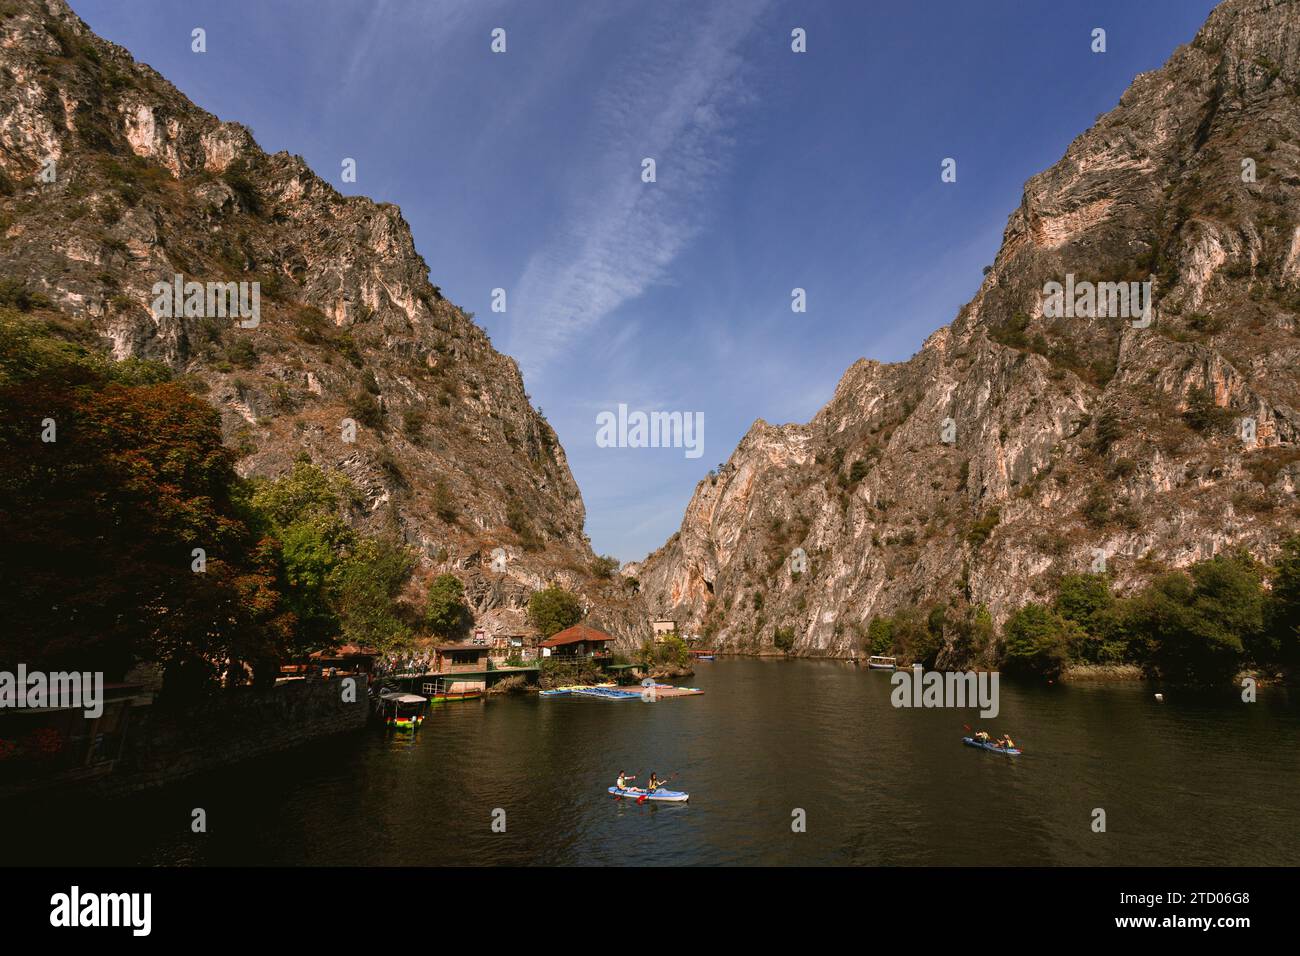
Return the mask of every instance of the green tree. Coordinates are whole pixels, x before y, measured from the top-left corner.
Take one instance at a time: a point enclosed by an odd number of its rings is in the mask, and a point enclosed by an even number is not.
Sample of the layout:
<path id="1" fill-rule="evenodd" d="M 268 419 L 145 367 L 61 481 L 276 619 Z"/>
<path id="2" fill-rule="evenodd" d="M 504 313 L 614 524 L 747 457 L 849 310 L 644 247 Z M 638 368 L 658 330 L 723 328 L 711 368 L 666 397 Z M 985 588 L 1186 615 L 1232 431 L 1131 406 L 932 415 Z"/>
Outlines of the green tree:
<path id="1" fill-rule="evenodd" d="M 368 391 L 362 390 L 354 395 L 349 404 L 348 409 L 350 416 L 363 425 L 373 429 L 379 430 L 383 428 L 385 422 L 383 409 L 378 399 Z"/>
<path id="2" fill-rule="evenodd" d="M 942 619 L 943 634 L 946 647 L 946 666 L 967 666 L 990 651 L 995 642 L 996 631 L 991 615 L 983 604 L 972 605 L 959 598 L 954 601 Z"/>
<path id="3" fill-rule="evenodd" d="M 635 661 L 642 671 L 648 670 L 654 666 L 656 662 L 656 647 L 654 641 L 650 638 L 644 638 L 635 655 Z"/>
<path id="4" fill-rule="evenodd" d="M 1166 680 L 1207 685 L 1232 678 L 1242 663 L 1247 647 L 1256 645 L 1264 631 L 1264 597 L 1261 570 L 1248 555 L 1220 555 L 1192 566 L 1190 573 L 1174 572 L 1161 576 L 1126 605 L 1125 624 L 1146 649 L 1146 659 Z"/>
<path id="5" fill-rule="evenodd" d="M 431 505 L 436 515 L 444 522 L 450 524 L 455 523 L 458 516 L 458 510 L 453 495 L 444 479 L 438 478 L 434 483 L 431 493 Z"/>
<path id="6" fill-rule="evenodd" d="M 166 695 L 200 687 L 223 672 L 229 682 L 274 680 L 281 659 L 295 652 L 299 628 L 283 599 L 280 549 L 246 520 L 233 453 L 222 445 L 218 412 L 168 378 L 166 371 L 146 362 L 113 363 L 94 347 L 95 338 L 85 325 L 64 320 L 54 323 L 0 311 L 0 522 L 6 541 L 0 552 L 0 620 L 0 660 L 43 666 L 102 670 L 117 679 L 138 659 L 164 665 Z M 53 442 L 41 440 L 48 426 L 56 429 Z M 186 675 L 198 674 L 202 681 L 187 684 Z"/>
<path id="7" fill-rule="evenodd" d="M 1284 542 L 1281 553 L 1274 567 L 1274 577 L 1268 619 L 1269 631 L 1272 635 L 1278 661 L 1285 667 L 1293 669 L 1300 666 L 1300 534 Z"/>
<path id="8" fill-rule="evenodd" d="M 471 619 L 470 610 L 463 600 L 464 586 L 454 574 L 443 573 L 430 583 L 426 613 L 426 619 L 434 635 L 445 638 L 453 638 L 463 635 Z"/>
<path id="9" fill-rule="evenodd" d="M 358 496 L 350 480 L 340 472 L 326 471 L 300 459 L 289 473 L 272 480 L 255 481 L 249 503 L 250 519 L 281 542 L 287 600 L 298 617 L 307 642 L 317 648 L 329 646 L 340 633 L 336 574 L 344 558 L 356 547 L 357 535 L 345 520 L 346 509 L 355 504 Z"/>
<path id="10" fill-rule="evenodd" d="M 879 616 L 872 619 L 868 627 L 867 636 L 868 647 L 871 655 L 885 655 L 892 651 L 894 643 L 892 619 L 886 616 Z"/>
<path id="11" fill-rule="evenodd" d="M 507 523 L 510 529 L 518 536 L 521 546 L 527 551 L 537 551 L 543 547 L 543 543 L 527 513 L 517 501 L 511 503 L 507 509 Z"/>
<path id="12" fill-rule="evenodd" d="M 927 667 L 934 666 L 942 645 L 941 632 L 931 628 L 931 611 L 923 612 L 915 607 L 906 607 L 893 618 L 893 636 L 895 649 L 906 664 L 920 663 Z M 935 622 L 942 626 L 942 616 Z"/>
<path id="13" fill-rule="evenodd" d="M 659 661 L 681 667 L 685 667 L 690 661 L 690 653 L 686 641 L 673 632 L 664 636 L 658 648 Z"/>
<path id="14" fill-rule="evenodd" d="M 1031 603 L 1017 609 L 1004 624 L 1005 665 L 1009 671 L 1027 673 L 1054 678 L 1059 675 L 1068 658 L 1068 647 L 1078 628 L 1042 604 Z"/>
<path id="15" fill-rule="evenodd" d="M 967 534 L 967 540 L 973 548 L 979 549 L 998 525 L 1001 517 L 1000 508 L 992 507 L 984 515 L 973 524 Z"/>
<path id="16" fill-rule="evenodd" d="M 398 616 L 396 600 L 415 567 L 415 559 L 409 548 L 395 541 L 382 538 L 361 538 L 352 554 L 334 570 L 331 581 L 337 590 L 338 611 L 341 623 L 342 636 L 349 642 L 386 649 L 410 640 L 412 629 Z"/>
<path id="17" fill-rule="evenodd" d="M 545 639 L 577 623 L 582 619 L 583 611 L 581 602 L 575 594 L 556 586 L 552 586 L 532 593 L 528 606 L 528 618 Z"/>
<path id="18" fill-rule="evenodd" d="M 789 626 L 781 627 L 777 626 L 774 630 L 774 646 L 778 649 L 787 653 L 793 648 L 795 640 L 795 635 L 794 628 Z"/>
<path id="19" fill-rule="evenodd" d="M 686 641 L 673 632 L 662 636 L 659 640 L 644 639 L 634 656 L 634 662 L 644 671 L 650 670 L 659 665 L 668 665 L 685 668 L 690 662 L 690 652 Z"/>
<path id="20" fill-rule="evenodd" d="M 272 480 L 254 482 L 253 504 L 278 529 L 300 521 L 320 521 L 330 533 L 332 547 L 341 548 L 351 544 L 350 531 L 343 518 L 346 509 L 357 504 L 359 497 L 350 479 L 341 472 L 324 470 L 300 458 L 289 473 Z"/>
<path id="21" fill-rule="evenodd" d="M 1119 619 L 1117 602 L 1111 588 L 1110 577 L 1104 574 L 1072 574 L 1062 577 L 1052 609 L 1062 618 L 1077 625 L 1075 642 L 1069 650 L 1072 658 L 1089 663 L 1108 663 L 1124 659 L 1126 651 L 1123 627 Z"/>
<path id="22" fill-rule="evenodd" d="M 1200 389 L 1188 395 L 1188 407 L 1182 414 L 1183 419 L 1190 428 L 1201 432 L 1210 432 L 1224 428 L 1231 417 L 1230 411 L 1217 405 L 1213 391 L 1206 389 Z"/>
<path id="23" fill-rule="evenodd" d="M 596 577 L 608 579 L 613 577 L 620 567 L 621 563 L 617 558 L 609 555 L 604 555 L 596 558 L 593 564 L 593 573 Z"/>

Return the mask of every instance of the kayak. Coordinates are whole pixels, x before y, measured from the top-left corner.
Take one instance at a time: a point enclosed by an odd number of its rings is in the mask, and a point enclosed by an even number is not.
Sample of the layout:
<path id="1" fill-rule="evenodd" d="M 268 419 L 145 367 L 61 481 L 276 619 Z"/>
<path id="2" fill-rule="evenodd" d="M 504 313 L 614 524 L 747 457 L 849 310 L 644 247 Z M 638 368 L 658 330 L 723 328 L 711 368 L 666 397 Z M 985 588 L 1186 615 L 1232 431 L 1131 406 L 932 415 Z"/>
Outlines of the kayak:
<path id="1" fill-rule="evenodd" d="M 626 797 L 630 799 L 636 799 L 644 796 L 648 800 L 653 801 L 676 802 L 686 802 L 689 798 L 689 794 L 684 792 L 671 791 L 660 788 L 651 793 L 639 788 L 625 788 L 621 789 L 616 786 L 608 787 L 608 792 L 617 797 Z"/>
<path id="2" fill-rule="evenodd" d="M 980 741 L 970 737 L 963 737 L 963 743 L 970 746 L 985 749 L 997 753 L 1010 756 L 1015 755 L 1019 755 L 1023 752 L 1017 748 L 1006 748 L 1000 747 L 993 743 Z"/>

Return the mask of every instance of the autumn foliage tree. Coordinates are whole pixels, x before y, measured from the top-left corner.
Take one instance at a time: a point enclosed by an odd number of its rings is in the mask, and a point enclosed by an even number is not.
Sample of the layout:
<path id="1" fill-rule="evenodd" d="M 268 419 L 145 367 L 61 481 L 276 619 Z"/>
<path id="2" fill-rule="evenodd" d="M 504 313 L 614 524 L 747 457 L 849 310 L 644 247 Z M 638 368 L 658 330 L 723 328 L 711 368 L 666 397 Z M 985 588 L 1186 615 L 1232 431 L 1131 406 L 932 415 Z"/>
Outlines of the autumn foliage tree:
<path id="1" fill-rule="evenodd" d="M 273 679 L 280 660 L 294 651 L 296 621 L 282 599 L 282 570 L 278 542 L 252 533 L 241 503 L 233 453 L 222 445 L 218 413 L 151 363 L 111 363 L 92 345 L 56 325 L 10 312 L 0 314 L 0 524 L 6 531 L 0 558 L 1 663 L 103 670 L 110 678 L 119 677 L 137 660 L 157 661 L 166 667 L 168 690 L 197 689 L 223 673 L 228 683 Z"/>

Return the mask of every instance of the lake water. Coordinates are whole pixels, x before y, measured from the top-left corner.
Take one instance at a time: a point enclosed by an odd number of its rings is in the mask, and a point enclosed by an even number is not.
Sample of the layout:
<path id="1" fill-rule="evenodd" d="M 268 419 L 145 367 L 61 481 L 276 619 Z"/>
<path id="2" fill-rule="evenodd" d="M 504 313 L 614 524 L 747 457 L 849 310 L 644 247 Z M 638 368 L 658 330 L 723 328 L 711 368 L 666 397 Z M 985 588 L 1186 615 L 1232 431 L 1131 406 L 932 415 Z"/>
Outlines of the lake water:
<path id="1" fill-rule="evenodd" d="M 700 665 L 690 683 L 706 693 L 652 704 L 575 698 L 508 697 L 438 707 L 414 739 L 387 736 L 378 728 L 331 738 L 167 788 L 114 801 L 45 802 L 8 821 L 0 861 L 11 864 L 727 864 L 1300 865 L 1300 712 L 1293 692 L 1263 687 L 1258 703 L 1244 705 L 1233 692 L 1195 697 L 1168 690 L 1162 705 L 1143 684 L 1028 686 L 1002 681 L 1000 716 L 982 721 L 974 711 L 894 709 L 889 675 L 832 662 L 725 659 Z M 620 768 L 640 776 L 677 774 L 670 787 L 691 792 L 689 804 L 635 804 L 606 794 Z M 1015 759 L 962 746 L 963 723 L 1013 736 L 1026 753 Z M 192 808 L 207 810 L 208 834 L 190 832 Z M 1092 832 L 1094 807 L 1106 812 L 1106 833 Z M 806 813 L 806 833 L 791 832 L 796 808 Z M 505 833 L 492 832 L 493 810 L 505 810 Z"/>

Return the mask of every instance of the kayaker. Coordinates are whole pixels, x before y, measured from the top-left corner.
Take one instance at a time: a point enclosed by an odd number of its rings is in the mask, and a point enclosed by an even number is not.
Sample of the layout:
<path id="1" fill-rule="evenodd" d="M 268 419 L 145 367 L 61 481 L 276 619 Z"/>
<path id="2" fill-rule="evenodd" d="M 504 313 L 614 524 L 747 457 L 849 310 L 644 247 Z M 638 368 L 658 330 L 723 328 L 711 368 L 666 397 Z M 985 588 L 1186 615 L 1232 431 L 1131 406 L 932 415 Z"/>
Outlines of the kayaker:
<path id="1" fill-rule="evenodd" d="M 651 793 L 655 792 L 662 784 L 661 784 L 653 770 L 650 774 L 647 791 Z"/>
<path id="2" fill-rule="evenodd" d="M 1004 735 L 1002 741 L 1002 745 L 1007 749 L 1014 749 L 1015 747 L 1014 741 L 1008 735 Z"/>
<path id="3" fill-rule="evenodd" d="M 620 771 L 617 780 L 617 787 L 621 790 L 628 789 L 628 782 L 637 778 L 633 777 L 628 777 L 624 771 Z"/>
<path id="4" fill-rule="evenodd" d="M 975 739 L 983 743 L 988 743 L 990 739 L 990 735 L 988 733 L 981 730 L 975 734 Z"/>

